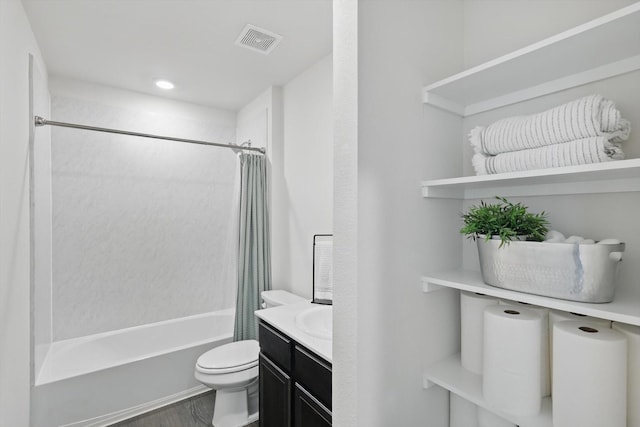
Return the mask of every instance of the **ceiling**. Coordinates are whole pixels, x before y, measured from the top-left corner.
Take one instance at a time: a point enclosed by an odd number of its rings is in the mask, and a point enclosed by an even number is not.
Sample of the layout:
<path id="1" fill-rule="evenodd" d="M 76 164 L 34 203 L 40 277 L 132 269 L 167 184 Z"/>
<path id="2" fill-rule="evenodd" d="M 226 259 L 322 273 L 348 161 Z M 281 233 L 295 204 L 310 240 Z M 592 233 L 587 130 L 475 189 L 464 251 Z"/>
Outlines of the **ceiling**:
<path id="1" fill-rule="evenodd" d="M 332 48 L 332 0 L 22 0 L 50 74 L 216 107 L 237 111 L 271 85 L 282 85 L 330 53 Z M 279 45 L 268 55 L 236 46 L 234 42 L 246 24 L 251 24 L 284 36 Z M 175 90 L 163 91 L 154 86 L 155 79 L 166 79 L 175 83 Z"/>

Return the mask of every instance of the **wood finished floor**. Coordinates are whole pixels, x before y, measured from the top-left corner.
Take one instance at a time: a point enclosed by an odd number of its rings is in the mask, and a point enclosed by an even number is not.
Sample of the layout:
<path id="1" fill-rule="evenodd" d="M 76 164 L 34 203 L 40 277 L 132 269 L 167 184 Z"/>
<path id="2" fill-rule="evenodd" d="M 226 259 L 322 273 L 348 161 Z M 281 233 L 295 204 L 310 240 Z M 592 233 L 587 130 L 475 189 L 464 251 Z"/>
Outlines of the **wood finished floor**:
<path id="1" fill-rule="evenodd" d="M 112 425 L 111 427 L 211 427 L 212 418 L 213 416 L 214 392 L 212 391 L 194 397 L 156 410 Z M 257 421 L 246 427 L 258 427 Z"/>

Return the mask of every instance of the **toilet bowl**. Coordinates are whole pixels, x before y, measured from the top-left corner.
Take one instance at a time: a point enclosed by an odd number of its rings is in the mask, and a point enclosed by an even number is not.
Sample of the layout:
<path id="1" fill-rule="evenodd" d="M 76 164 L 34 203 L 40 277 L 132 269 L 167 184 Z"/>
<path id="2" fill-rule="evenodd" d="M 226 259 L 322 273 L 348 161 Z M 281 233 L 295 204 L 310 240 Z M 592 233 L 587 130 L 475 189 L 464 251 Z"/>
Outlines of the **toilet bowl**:
<path id="1" fill-rule="evenodd" d="M 210 350 L 199 357 L 196 363 L 194 376 L 200 382 L 206 386 L 216 390 L 214 409 L 212 424 L 215 427 L 241 427 L 258 420 L 258 365 L 259 345 L 257 340 L 244 340 L 223 345 Z M 264 302 L 263 307 L 271 307 L 305 301 L 302 297 L 280 290 L 273 290 L 260 293 Z"/>
<path id="2" fill-rule="evenodd" d="M 244 340 L 223 345 L 215 348 L 201 355 L 197 360 L 194 375 L 197 380 L 216 391 L 212 425 L 216 427 L 236 427 L 243 426 L 258 419 L 258 363 L 259 345 L 257 340 Z"/>

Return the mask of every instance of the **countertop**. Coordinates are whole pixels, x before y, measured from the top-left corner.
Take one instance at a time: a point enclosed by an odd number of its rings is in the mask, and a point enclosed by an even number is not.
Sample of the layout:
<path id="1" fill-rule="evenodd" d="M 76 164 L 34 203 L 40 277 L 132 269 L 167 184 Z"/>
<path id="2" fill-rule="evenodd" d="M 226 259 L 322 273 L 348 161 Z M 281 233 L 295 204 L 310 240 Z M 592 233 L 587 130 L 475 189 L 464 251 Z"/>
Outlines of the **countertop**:
<path id="1" fill-rule="evenodd" d="M 297 342 L 332 364 L 332 339 L 323 339 L 312 336 L 299 329 L 295 324 L 295 316 L 309 308 L 318 307 L 318 304 L 314 304 L 310 302 L 303 302 L 264 309 L 254 311 L 257 317 L 270 325 Z"/>

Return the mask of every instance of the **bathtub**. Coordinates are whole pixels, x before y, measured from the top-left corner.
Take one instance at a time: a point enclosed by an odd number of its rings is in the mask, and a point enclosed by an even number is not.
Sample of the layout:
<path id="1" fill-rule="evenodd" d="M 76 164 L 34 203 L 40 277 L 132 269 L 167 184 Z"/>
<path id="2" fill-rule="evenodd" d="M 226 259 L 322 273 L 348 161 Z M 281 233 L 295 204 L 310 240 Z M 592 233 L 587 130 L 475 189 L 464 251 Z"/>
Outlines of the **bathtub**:
<path id="1" fill-rule="evenodd" d="M 83 337 L 55 342 L 51 344 L 35 382 L 32 395 L 32 427 L 53 427 L 57 426 L 90 427 L 105 426 L 173 402 L 201 393 L 208 390 L 194 379 L 193 374 L 196 359 L 205 351 L 232 340 L 234 309 L 219 311 Z"/>

